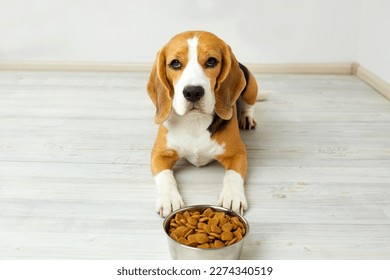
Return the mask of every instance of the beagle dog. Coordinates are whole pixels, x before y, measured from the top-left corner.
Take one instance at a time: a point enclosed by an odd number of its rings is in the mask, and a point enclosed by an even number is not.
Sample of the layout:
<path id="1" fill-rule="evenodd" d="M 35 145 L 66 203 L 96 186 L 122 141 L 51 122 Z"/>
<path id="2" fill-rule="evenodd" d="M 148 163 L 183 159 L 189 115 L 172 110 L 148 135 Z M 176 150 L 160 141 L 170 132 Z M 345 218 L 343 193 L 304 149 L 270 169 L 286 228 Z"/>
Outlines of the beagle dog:
<path id="1" fill-rule="evenodd" d="M 258 88 L 254 77 L 245 66 L 237 61 L 231 49 L 227 44 L 212 33 L 201 31 L 190 31 L 175 35 L 158 53 L 147 84 L 147 91 L 156 108 L 155 121 L 159 126 L 157 137 L 151 156 L 151 167 L 155 182 L 159 190 L 159 195 L 156 205 L 156 210 L 163 218 L 173 211 L 185 206 L 182 198 L 178 190 L 172 167 L 180 158 L 184 158 L 192 164 L 198 167 L 206 165 L 215 159 L 224 166 L 225 172 L 222 191 L 218 200 L 218 205 L 243 213 L 248 206 L 244 190 L 244 181 L 247 171 L 246 147 L 240 137 L 239 128 L 247 130 L 254 129 L 256 125 L 254 117 L 254 105 L 256 101 Z"/>

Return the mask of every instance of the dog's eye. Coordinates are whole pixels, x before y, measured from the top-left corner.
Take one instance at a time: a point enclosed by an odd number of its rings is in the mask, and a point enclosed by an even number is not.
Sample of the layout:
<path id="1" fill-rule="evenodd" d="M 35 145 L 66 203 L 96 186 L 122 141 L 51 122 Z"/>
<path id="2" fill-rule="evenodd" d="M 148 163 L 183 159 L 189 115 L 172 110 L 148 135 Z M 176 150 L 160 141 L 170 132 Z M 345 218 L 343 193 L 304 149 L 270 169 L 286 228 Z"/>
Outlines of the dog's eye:
<path id="1" fill-rule="evenodd" d="M 175 70 L 177 70 L 181 69 L 182 65 L 179 60 L 175 60 L 177 59 L 173 60 L 172 60 L 169 65 L 169 67 Z"/>
<path id="2" fill-rule="evenodd" d="M 206 64 L 206 68 L 213 68 L 218 64 L 218 60 L 216 58 L 212 57 L 211 57 L 207 60 Z"/>

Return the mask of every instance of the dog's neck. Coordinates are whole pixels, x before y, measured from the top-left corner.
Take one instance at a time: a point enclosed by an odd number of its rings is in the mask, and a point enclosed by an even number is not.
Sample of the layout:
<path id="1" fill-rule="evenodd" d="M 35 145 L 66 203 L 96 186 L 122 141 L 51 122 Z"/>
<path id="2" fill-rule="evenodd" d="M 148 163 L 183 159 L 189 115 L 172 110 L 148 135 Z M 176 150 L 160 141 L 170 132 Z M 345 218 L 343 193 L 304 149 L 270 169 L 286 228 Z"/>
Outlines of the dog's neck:
<path id="1" fill-rule="evenodd" d="M 186 114 L 182 116 L 177 114 L 173 109 L 170 117 L 164 122 L 164 126 L 169 130 L 174 130 L 178 129 L 194 133 L 202 133 L 207 130 L 213 121 L 213 115 L 206 114 L 195 112 Z"/>

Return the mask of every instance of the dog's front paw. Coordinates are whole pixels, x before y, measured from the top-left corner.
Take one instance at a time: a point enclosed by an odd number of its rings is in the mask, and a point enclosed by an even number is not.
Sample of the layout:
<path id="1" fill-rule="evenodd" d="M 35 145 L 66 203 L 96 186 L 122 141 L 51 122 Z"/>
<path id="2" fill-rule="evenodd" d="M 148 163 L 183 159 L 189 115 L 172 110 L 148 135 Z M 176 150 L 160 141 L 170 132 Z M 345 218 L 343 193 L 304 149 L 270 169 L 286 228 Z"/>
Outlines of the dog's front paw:
<path id="1" fill-rule="evenodd" d="M 177 188 L 177 184 L 175 179 L 173 175 L 173 171 L 168 169 L 161 172 L 155 176 L 155 181 L 160 193 L 156 205 L 156 212 L 160 214 L 161 217 L 165 217 L 174 211 L 185 206 L 182 198 Z"/>
<path id="2" fill-rule="evenodd" d="M 172 192 L 161 194 L 157 200 L 156 207 L 156 211 L 161 217 L 165 217 L 169 215 L 172 212 L 185 206 L 185 205 L 181 196 L 179 192 L 175 190 L 170 191 Z"/>
<path id="3" fill-rule="evenodd" d="M 248 206 L 244 190 L 243 181 L 241 175 L 236 172 L 232 170 L 228 170 L 225 175 L 223 189 L 219 197 L 218 201 L 218 205 L 227 208 L 231 209 L 236 212 L 243 214 L 244 210 L 247 210 Z"/>
<path id="4" fill-rule="evenodd" d="M 218 205 L 232 210 L 238 213 L 243 214 L 244 210 L 247 210 L 248 206 L 246 198 L 244 193 L 233 189 L 227 190 L 224 189 L 220 195 L 218 201 Z"/>

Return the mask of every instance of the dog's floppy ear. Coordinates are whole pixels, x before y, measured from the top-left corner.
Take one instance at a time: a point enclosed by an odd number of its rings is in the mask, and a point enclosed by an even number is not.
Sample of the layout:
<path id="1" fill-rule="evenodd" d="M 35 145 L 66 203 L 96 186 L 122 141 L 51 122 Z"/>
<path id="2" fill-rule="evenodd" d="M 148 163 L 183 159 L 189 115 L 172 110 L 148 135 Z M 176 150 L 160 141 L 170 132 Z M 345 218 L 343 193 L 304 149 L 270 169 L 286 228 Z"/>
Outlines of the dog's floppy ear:
<path id="1" fill-rule="evenodd" d="M 240 68 L 238 62 L 233 54 L 231 49 L 228 45 L 224 44 L 222 51 L 223 55 L 221 72 L 218 77 L 216 85 L 215 94 L 216 103 L 215 108 L 216 114 L 221 118 L 225 120 L 231 119 L 233 115 L 233 107 L 235 103 L 239 97 L 246 84 L 244 74 Z"/>
<path id="2" fill-rule="evenodd" d="M 171 88 L 168 82 L 166 74 L 165 55 L 164 48 L 158 52 L 157 56 L 152 69 L 147 86 L 147 90 L 149 95 L 153 102 L 156 108 L 155 122 L 160 124 L 166 120 L 169 116 L 171 112 L 172 108 L 172 99 L 170 95 Z"/>

